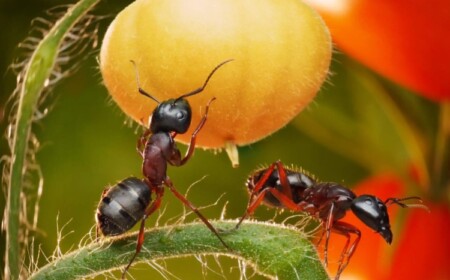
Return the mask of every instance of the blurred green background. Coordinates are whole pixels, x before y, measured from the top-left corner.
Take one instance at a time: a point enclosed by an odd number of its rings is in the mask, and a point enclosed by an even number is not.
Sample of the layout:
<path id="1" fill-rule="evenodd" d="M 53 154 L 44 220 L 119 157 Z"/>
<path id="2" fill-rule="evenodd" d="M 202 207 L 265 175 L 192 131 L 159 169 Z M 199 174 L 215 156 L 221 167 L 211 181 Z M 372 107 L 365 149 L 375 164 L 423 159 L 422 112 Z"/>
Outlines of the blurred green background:
<path id="1" fill-rule="evenodd" d="M 262 141 L 239 149 L 240 167 L 233 169 L 225 153 L 197 150 L 194 157 L 183 168 L 170 168 L 168 172 L 179 191 L 184 193 L 191 184 L 206 176 L 190 190 L 188 197 L 197 206 L 211 205 L 223 194 L 218 204 L 201 211 L 209 218 L 218 218 L 226 201 L 228 201 L 226 217 L 234 219 L 242 215 L 247 203 L 247 196 L 244 183 L 249 173 L 257 167 L 280 159 L 288 165 L 293 164 L 305 168 L 322 180 L 339 182 L 351 187 L 363 179 L 379 171 L 392 170 L 404 176 L 405 163 L 409 162 L 409 146 L 385 109 L 377 91 L 382 91 L 382 95 L 401 112 L 410 112 L 404 116 L 415 131 L 421 131 L 421 137 L 431 143 L 435 142 L 439 112 L 438 106 L 388 82 L 341 54 L 335 53 L 331 75 L 313 103 L 289 125 Z M 95 226 L 94 213 L 103 188 L 131 175 L 141 176 L 141 160 L 135 149 L 137 138 L 141 131 L 132 125 L 110 99 L 102 83 L 96 60 L 97 48 L 76 73 L 58 84 L 46 105 L 50 110 L 49 115 L 32 127 L 41 144 L 36 156 L 41 167 L 44 181 L 44 190 L 40 204 L 39 220 L 35 243 L 40 245 L 45 255 L 50 256 L 58 245 L 63 253 L 75 248 Z M 27 36 L 32 18 L 43 16 L 46 9 L 72 1 L 49 1 L 1 0 L 0 5 L 0 32 L 3 42 L 0 46 L 0 129 L 5 135 L 8 120 L 6 102 L 15 87 L 15 77 L 8 67 L 20 53 L 16 46 Z M 165 261 L 168 271 L 181 279 L 198 279 L 203 277 L 202 264 L 194 258 Z M 208 263 L 215 272 L 207 271 L 206 279 L 239 279 L 238 262 L 221 256 L 222 272 L 213 259 L 208 257 Z M 162 209 L 167 208 L 159 223 L 181 214 L 183 208 L 181 203 L 168 191 L 164 199 Z M 126 1 L 104 1 L 94 12 L 100 15 L 113 15 L 130 2 Z M 136 279 L 164 279 L 155 269 L 140 265 L 132 268 L 131 272 Z M 266 220 L 273 216 L 273 211 L 260 208 L 257 212 L 257 219 Z M 101 39 L 111 17 L 100 21 L 99 39 Z M 0 142 L 1 155 L 9 154 L 5 137 Z M 2 231 L 0 247 L 1 261 L 3 268 L 4 236 Z M 61 234 L 65 237 L 57 245 L 57 233 L 64 226 Z M 147 221 L 148 228 L 155 223 L 157 214 Z M 5 195 L 0 197 L 0 209 L 4 209 Z M 425 195 L 413 186 L 411 193 Z M 39 266 L 45 264 L 45 258 L 40 257 Z M 252 279 L 265 279 L 258 275 Z M 188 219 L 196 218 L 190 215 Z"/>

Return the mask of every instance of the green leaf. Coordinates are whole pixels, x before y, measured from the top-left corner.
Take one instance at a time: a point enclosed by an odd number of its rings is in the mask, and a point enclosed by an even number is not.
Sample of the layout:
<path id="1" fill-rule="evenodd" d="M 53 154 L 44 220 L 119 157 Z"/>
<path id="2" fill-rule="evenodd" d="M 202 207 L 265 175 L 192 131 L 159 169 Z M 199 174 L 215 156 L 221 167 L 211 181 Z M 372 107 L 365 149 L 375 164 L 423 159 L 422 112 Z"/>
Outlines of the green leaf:
<path id="1" fill-rule="evenodd" d="M 136 259 L 136 263 L 170 258 L 183 257 L 189 255 L 225 255 L 242 259 L 254 266 L 257 272 L 270 278 L 282 280 L 307 279 L 312 280 L 329 279 L 325 270 L 321 263 L 314 246 L 309 241 L 306 234 L 298 229 L 277 224 L 272 224 L 257 222 L 246 222 L 239 230 L 221 235 L 232 250 L 225 248 L 203 223 L 194 223 L 172 226 L 154 228 L 146 232 L 143 249 Z M 123 237 L 106 239 L 100 242 L 95 242 L 68 254 L 47 265 L 31 275 L 30 280 L 45 279 L 74 279 L 97 275 L 112 270 L 121 268 L 127 264 L 135 251 L 136 241 L 136 232 Z M 221 221 L 213 223 L 215 227 L 225 229 L 233 228 L 235 221 Z"/>

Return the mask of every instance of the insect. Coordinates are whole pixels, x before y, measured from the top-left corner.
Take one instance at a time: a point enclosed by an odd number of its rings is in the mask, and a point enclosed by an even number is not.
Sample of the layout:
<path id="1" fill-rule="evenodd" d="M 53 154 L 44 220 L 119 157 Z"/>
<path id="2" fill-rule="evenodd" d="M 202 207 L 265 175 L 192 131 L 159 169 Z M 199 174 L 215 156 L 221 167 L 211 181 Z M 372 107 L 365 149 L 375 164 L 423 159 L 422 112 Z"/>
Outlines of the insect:
<path id="1" fill-rule="evenodd" d="M 219 235 L 217 231 L 189 200 L 176 190 L 167 173 L 168 164 L 175 166 L 183 166 L 193 155 L 197 135 L 206 122 L 210 104 L 214 101 L 214 97 L 210 99 L 206 106 L 205 113 L 192 134 L 188 148 L 183 158 L 174 140 L 177 134 L 183 134 L 189 129 L 191 121 L 191 108 L 189 103 L 185 98 L 202 92 L 215 72 L 222 66 L 233 60 L 229 59 L 216 66 L 210 73 L 202 86 L 177 98 L 161 102 L 140 87 L 139 74 L 135 62 L 131 61 L 135 68 L 137 85 L 139 93 L 159 103 L 152 113 L 149 127 L 138 140 L 137 149 L 143 159 L 142 170 L 144 176 L 143 180 L 133 177 L 128 178 L 109 189 L 104 191 L 96 213 L 97 231 L 106 236 L 118 235 L 123 234 L 141 220 L 140 229 L 138 235 L 135 253 L 122 273 L 122 278 L 125 278 L 126 273 L 143 246 L 145 223 L 146 219 L 160 207 L 162 198 L 164 194 L 165 186 L 186 206 L 192 210 L 218 238 L 223 245 L 228 248 L 227 245 Z"/>
<path id="2" fill-rule="evenodd" d="M 303 171 L 284 167 L 280 160 L 266 168 L 258 170 L 251 174 L 246 183 L 250 196 L 249 202 L 246 211 L 235 226 L 236 230 L 248 216 L 252 215 L 258 206 L 262 203 L 275 208 L 284 208 L 298 212 L 303 211 L 318 219 L 324 228 L 325 239 L 324 262 L 326 267 L 328 263 L 328 245 L 331 232 L 345 236 L 347 240 L 340 256 L 338 269 L 335 279 L 339 279 L 341 274 L 348 264 L 357 247 L 361 237 L 361 231 L 351 224 L 341 221 L 348 210 L 352 211 L 363 223 L 378 233 L 390 244 L 393 238 L 390 226 L 387 208 L 391 205 L 396 204 L 404 208 L 409 207 L 416 207 L 428 209 L 422 202 L 419 197 L 389 198 L 383 201 L 372 195 L 367 194 L 358 196 L 347 188 L 337 183 L 329 182 L 317 182 L 314 178 Z M 351 243 L 351 234 L 356 236 L 355 240 Z M 417 200 L 412 204 L 406 201 Z"/>

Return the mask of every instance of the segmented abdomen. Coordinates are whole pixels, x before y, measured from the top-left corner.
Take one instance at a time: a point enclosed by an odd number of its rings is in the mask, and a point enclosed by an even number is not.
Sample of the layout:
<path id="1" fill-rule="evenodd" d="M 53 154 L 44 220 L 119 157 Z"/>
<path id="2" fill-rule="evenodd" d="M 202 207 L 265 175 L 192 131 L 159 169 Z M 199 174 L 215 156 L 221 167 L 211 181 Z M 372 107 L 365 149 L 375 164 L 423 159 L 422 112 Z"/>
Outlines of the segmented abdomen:
<path id="1" fill-rule="evenodd" d="M 134 177 L 130 177 L 120 182 L 106 191 L 103 195 L 98 207 L 96 215 L 97 225 L 103 235 L 108 236 L 119 235 L 127 231 L 137 223 L 144 216 L 146 208 L 147 208 L 151 200 L 151 193 L 149 187 L 141 180 Z"/>

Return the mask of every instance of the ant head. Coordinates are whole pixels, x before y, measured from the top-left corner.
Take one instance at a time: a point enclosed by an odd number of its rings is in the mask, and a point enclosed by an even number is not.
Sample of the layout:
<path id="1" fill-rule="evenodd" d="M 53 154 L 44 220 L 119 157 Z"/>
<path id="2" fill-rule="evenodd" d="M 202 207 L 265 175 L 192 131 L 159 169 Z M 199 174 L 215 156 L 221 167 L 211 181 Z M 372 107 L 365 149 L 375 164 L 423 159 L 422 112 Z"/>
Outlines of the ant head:
<path id="1" fill-rule="evenodd" d="M 141 88 L 138 70 L 135 61 L 131 60 L 130 61 L 133 65 L 135 69 L 138 88 L 139 93 L 153 100 L 158 103 L 158 105 L 153 112 L 151 120 L 150 129 L 151 133 L 164 132 L 175 132 L 181 134 L 185 133 L 189 128 L 191 121 L 191 107 L 185 98 L 191 96 L 198 94 L 203 91 L 213 74 L 223 65 L 233 60 L 229 59 L 216 66 L 210 73 L 201 87 L 183 95 L 175 99 L 171 99 L 161 102 Z"/>
<path id="2" fill-rule="evenodd" d="M 181 134 L 185 133 L 189 128 L 191 121 L 191 108 L 189 104 L 184 98 L 198 94 L 203 91 L 213 74 L 223 65 L 233 60 L 229 59 L 216 66 L 210 73 L 202 86 L 175 99 L 171 99 L 161 102 L 141 88 L 138 69 L 134 60 L 130 60 L 134 67 L 135 68 L 136 78 L 139 93 L 153 100 L 158 103 L 158 105 L 153 112 L 151 120 L 150 129 L 151 133 L 164 132 L 173 132 Z"/>
<path id="3" fill-rule="evenodd" d="M 351 207 L 354 214 L 365 224 L 377 232 L 390 244 L 392 241 L 392 233 L 390 227 L 389 218 L 387 210 L 385 203 L 378 198 L 374 196 L 370 195 L 361 195 L 353 200 Z"/>
<path id="4" fill-rule="evenodd" d="M 175 132 L 181 134 L 185 133 L 188 129 L 190 125 L 191 121 L 191 109 L 190 105 L 186 99 L 182 98 L 178 98 L 176 99 L 170 99 L 166 101 L 160 102 L 155 109 L 152 114 L 150 129 L 152 133 L 161 132 Z"/>

